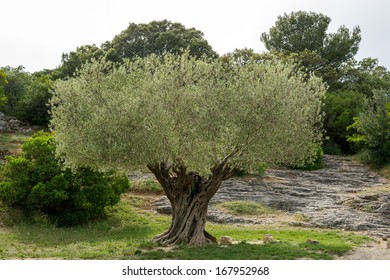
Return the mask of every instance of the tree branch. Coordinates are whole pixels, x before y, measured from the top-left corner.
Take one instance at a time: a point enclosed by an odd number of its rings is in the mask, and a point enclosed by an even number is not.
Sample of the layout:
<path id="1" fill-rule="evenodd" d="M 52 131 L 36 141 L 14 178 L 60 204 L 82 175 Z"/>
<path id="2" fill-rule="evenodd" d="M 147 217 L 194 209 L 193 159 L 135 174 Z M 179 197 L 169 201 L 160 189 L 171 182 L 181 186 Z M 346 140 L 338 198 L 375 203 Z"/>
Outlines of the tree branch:
<path id="1" fill-rule="evenodd" d="M 226 180 L 236 175 L 237 173 L 240 169 L 240 167 L 238 166 L 236 166 L 232 168 L 228 167 L 225 167 L 223 170 L 223 180 Z"/>
<path id="2" fill-rule="evenodd" d="M 171 164 L 166 165 L 165 161 L 160 163 L 151 164 L 147 164 L 148 169 L 153 173 L 155 177 L 162 187 L 169 200 L 173 200 L 173 192 L 170 177 L 169 171 L 171 167 Z"/>

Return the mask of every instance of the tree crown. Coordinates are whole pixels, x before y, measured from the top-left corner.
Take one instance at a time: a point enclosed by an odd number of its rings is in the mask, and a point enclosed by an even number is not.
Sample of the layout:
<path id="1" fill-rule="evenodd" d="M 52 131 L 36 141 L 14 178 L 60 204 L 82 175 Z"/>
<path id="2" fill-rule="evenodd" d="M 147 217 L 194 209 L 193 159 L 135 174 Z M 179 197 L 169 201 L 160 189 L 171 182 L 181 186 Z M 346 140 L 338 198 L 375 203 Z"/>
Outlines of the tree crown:
<path id="1" fill-rule="evenodd" d="M 118 59 L 141 57 L 145 57 L 149 55 L 154 54 L 161 56 L 168 52 L 176 54 L 180 54 L 187 49 L 190 51 L 191 55 L 199 58 L 204 55 L 210 57 L 217 57 L 216 53 L 204 38 L 204 34 L 200 31 L 194 28 L 186 28 L 183 24 L 166 20 L 162 20 L 160 21 L 155 21 L 145 24 L 130 23 L 128 27 L 113 39 L 112 42 L 108 42 L 105 47 L 105 48 L 113 50 Z"/>
<path id="2" fill-rule="evenodd" d="M 306 50 L 311 51 L 316 53 L 329 62 L 333 67 L 337 67 L 342 63 L 354 57 L 358 50 L 361 39 L 360 30 L 358 26 L 351 31 L 343 25 L 336 32 L 327 34 L 327 30 L 331 21 L 329 17 L 319 13 L 299 11 L 278 17 L 274 26 L 270 28 L 269 33 L 264 32 L 261 36 L 261 40 L 265 45 L 268 50 L 273 51 L 289 53 L 300 53 Z"/>
<path id="3" fill-rule="evenodd" d="M 51 102 L 52 108 L 52 125 L 58 145 L 57 151 L 67 162 L 76 166 L 85 165 L 103 169 L 112 167 L 133 168 L 143 165 L 159 163 L 186 165 L 191 170 L 205 173 L 223 161 L 233 166 L 252 167 L 258 162 L 301 163 L 312 156 L 321 139 L 320 123 L 321 119 L 320 108 L 325 89 L 320 79 L 313 76 L 307 79 L 299 72 L 294 72 L 294 66 L 277 61 L 260 63 L 249 62 L 243 66 L 231 61 L 218 61 L 197 60 L 186 53 L 181 56 L 167 55 L 162 58 L 155 56 L 128 62 L 118 68 L 107 62 L 93 63 L 86 65 L 78 76 L 66 81 L 57 81 Z"/>

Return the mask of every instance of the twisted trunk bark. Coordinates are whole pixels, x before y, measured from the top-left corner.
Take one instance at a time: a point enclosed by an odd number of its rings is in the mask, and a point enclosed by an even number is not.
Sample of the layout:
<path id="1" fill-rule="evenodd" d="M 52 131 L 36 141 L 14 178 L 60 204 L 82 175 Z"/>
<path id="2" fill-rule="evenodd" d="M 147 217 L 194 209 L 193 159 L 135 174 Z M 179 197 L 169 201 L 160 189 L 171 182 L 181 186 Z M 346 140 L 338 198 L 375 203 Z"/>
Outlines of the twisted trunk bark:
<path id="1" fill-rule="evenodd" d="M 154 165 L 148 165 L 148 167 L 162 186 L 171 204 L 172 210 L 172 220 L 170 228 L 165 232 L 153 238 L 153 240 L 166 245 L 173 245 L 183 243 L 196 246 L 217 242 L 216 238 L 205 231 L 206 219 L 208 205 L 211 199 L 218 190 L 223 180 L 227 179 L 234 175 L 237 170 L 226 167 L 224 162 L 212 168 L 212 174 L 208 177 L 203 177 L 196 173 L 192 172 L 187 173 L 184 165 L 171 166 L 164 163 Z"/>

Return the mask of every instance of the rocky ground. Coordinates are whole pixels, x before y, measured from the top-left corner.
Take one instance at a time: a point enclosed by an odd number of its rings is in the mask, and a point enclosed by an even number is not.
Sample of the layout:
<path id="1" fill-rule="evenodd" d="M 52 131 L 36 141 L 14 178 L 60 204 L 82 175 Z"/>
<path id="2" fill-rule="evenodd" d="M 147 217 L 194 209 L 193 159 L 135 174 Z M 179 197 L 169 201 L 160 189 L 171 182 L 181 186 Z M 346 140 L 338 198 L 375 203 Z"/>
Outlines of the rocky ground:
<path id="1" fill-rule="evenodd" d="M 228 215 L 216 209 L 215 205 L 224 201 L 245 200 L 260 202 L 289 214 L 304 217 L 301 221 L 292 219 L 288 221 L 291 225 L 310 227 L 315 227 L 358 231 L 373 237 L 377 238 L 378 242 L 358 250 L 352 255 L 344 257 L 350 259 L 390 259 L 390 249 L 387 249 L 386 241 L 379 244 L 379 240 L 390 238 L 390 189 L 387 180 L 374 173 L 366 166 L 348 159 L 331 156 L 324 156 L 324 169 L 316 171 L 300 171 L 288 169 L 276 169 L 268 170 L 265 177 L 261 178 L 254 177 L 234 178 L 224 182 L 220 189 L 211 202 L 208 217 L 209 221 L 224 223 L 259 223 L 269 224 L 277 222 L 281 217 L 285 219 L 286 215 L 276 215 L 268 217 L 254 218 L 246 218 Z M 156 210 L 161 213 L 170 213 L 170 207 L 168 201 L 163 197 L 155 202 Z"/>
<path id="2" fill-rule="evenodd" d="M 299 213 L 308 218 L 304 225 L 314 227 L 333 228 L 357 231 L 366 231 L 371 235 L 381 237 L 390 237 L 390 192 L 378 193 L 375 190 L 386 185 L 387 181 L 371 171 L 365 166 L 355 162 L 330 156 L 325 156 L 324 161 L 325 165 L 323 169 L 316 171 L 299 171 L 287 169 L 269 170 L 266 178 L 258 180 L 255 178 L 244 181 L 236 178 L 225 182 L 215 197 L 213 203 L 232 200 L 251 200 L 263 203 L 272 207 L 292 213 Z"/>
<path id="3" fill-rule="evenodd" d="M 24 124 L 15 118 L 4 115 L 4 113 L 0 112 L 0 132 L 11 132 L 15 133 L 16 132 L 20 133 L 29 134 L 38 129 L 38 127 L 32 127 Z"/>

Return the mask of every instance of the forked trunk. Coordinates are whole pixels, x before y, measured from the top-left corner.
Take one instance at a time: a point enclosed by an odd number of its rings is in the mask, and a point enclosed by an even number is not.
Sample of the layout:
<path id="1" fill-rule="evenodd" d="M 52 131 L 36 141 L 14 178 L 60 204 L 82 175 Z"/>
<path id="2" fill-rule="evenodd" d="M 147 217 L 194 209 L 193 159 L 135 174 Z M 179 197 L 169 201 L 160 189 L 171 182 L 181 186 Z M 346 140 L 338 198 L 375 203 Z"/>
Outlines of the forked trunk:
<path id="1" fill-rule="evenodd" d="M 210 243 L 217 243 L 216 238 L 205 231 L 206 220 L 208 205 L 211 199 L 218 190 L 223 180 L 232 176 L 236 171 L 236 169 L 231 169 L 226 167 L 222 164 L 212 169 L 212 175 L 206 178 L 192 172 L 187 173 L 184 165 L 173 167 L 162 163 L 155 165 L 148 165 L 149 169 L 153 172 L 159 182 L 162 186 L 171 204 L 172 210 L 172 220 L 170 228 L 165 232 L 153 238 L 153 240 L 166 245 L 171 245 L 183 243 L 198 246 Z"/>

